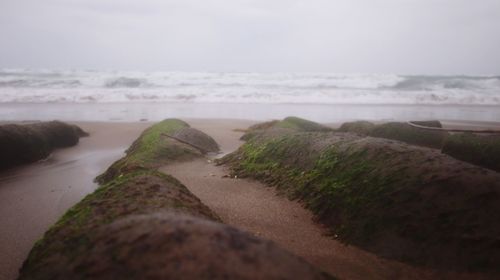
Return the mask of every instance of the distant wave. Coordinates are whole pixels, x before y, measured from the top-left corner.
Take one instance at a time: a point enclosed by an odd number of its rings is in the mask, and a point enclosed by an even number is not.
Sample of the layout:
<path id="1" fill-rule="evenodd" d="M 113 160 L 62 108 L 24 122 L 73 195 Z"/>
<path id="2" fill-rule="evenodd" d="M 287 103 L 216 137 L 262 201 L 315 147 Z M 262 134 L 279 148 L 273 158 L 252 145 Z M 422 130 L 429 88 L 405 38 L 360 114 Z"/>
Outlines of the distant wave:
<path id="1" fill-rule="evenodd" d="M 119 77 L 119 78 L 109 80 L 105 82 L 104 87 L 109 88 L 136 88 L 148 86 L 148 83 L 146 79 L 134 78 L 123 77 Z"/>
<path id="2" fill-rule="evenodd" d="M 472 90 L 495 89 L 500 89 L 500 77 L 478 77 L 456 76 L 404 76 L 404 80 L 399 82 L 390 88 L 402 90 L 424 90 L 426 91 L 444 89 L 455 89 Z"/>
<path id="3" fill-rule="evenodd" d="M 457 76 L 425 76 L 346 74 L 317 73 L 309 74 L 287 73 L 206 73 L 160 72 L 88 71 L 27 70 L 18 69 L 0 69 L 0 102 L 71 102 L 75 103 L 136 102 L 165 102 L 234 103 L 284 103 L 353 104 L 459 104 L 500 105 L 500 76 L 485 77 Z"/>
<path id="4" fill-rule="evenodd" d="M 6 88 L 10 87 L 15 88 L 72 88 L 82 86 L 81 82 L 78 80 L 58 80 L 36 79 L 11 79 L 13 80 L 0 81 L 0 88 Z"/>

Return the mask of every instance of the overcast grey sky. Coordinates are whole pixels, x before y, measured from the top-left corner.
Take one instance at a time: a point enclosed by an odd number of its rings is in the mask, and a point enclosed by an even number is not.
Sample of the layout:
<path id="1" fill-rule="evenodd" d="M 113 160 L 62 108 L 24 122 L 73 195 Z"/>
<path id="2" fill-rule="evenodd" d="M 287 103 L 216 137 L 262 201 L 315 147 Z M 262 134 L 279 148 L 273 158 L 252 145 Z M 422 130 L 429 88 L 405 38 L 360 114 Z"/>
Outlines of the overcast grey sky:
<path id="1" fill-rule="evenodd" d="M 0 67 L 121 69 L 126 70 L 233 71 L 259 71 L 369 73 L 435 74 L 500 74 L 500 0 L 192 0 L 0 0 Z"/>

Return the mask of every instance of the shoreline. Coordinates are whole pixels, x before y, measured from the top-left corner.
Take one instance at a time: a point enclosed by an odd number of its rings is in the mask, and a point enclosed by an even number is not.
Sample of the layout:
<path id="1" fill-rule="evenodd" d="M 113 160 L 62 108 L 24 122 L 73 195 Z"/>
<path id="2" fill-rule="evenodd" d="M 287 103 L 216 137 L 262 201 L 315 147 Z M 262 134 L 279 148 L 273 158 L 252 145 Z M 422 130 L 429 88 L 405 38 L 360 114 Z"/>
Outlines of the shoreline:
<path id="1" fill-rule="evenodd" d="M 0 103 L 0 120 L 11 121 L 39 120 L 43 121 L 56 119 L 64 121 L 107 122 L 136 122 L 145 121 L 154 122 L 169 118 L 198 119 L 230 119 L 263 121 L 273 119 L 281 119 L 291 115 L 322 123 L 351 121 L 355 120 L 380 121 L 415 121 L 433 119 L 445 121 L 461 121 L 466 120 L 475 121 L 496 122 L 500 121 L 500 106 L 488 105 L 403 105 L 381 104 L 374 105 L 324 104 L 280 104 L 226 103 Z"/>

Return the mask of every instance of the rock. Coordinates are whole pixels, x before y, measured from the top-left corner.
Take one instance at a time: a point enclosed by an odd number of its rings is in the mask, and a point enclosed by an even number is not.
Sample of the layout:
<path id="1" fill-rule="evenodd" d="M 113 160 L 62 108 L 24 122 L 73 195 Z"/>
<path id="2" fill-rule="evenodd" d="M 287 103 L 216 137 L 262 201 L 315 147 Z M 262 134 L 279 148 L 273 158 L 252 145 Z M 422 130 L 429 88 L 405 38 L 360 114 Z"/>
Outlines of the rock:
<path id="1" fill-rule="evenodd" d="M 361 135 L 369 135 L 374 128 L 375 128 L 375 124 L 372 123 L 367 121 L 357 121 L 353 122 L 347 122 L 341 125 L 341 126 L 338 130 L 338 131 L 343 132 L 350 132 L 355 133 Z"/>
<path id="2" fill-rule="evenodd" d="M 448 136 L 443 147 L 442 152 L 458 159 L 500 172 L 500 135 L 483 135 L 468 133 L 459 133 Z"/>
<path id="3" fill-rule="evenodd" d="M 407 123 L 391 122 L 375 126 L 369 134 L 369 136 L 390 139 L 396 140 L 415 145 L 438 149 L 441 149 L 445 140 L 448 135 L 448 133 L 444 131 L 429 130 L 418 128 L 412 126 Z M 431 125 L 439 125 L 433 122 L 424 122 Z"/>
<path id="4" fill-rule="evenodd" d="M 448 132 L 442 131 L 428 130 L 411 126 L 407 123 L 397 122 L 392 122 L 376 125 L 367 121 L 357 121 L 355 122 L 348 122 L 343 124 L 338 130 L 340 132 L 349 132 L 364 136 L 370 136 L 395 140 L 404 142 L 409 144 L 433 148 L 439 149 L 441 148 L 446 137 L 448 136 Z M 441 122 L 432 120 L 430 121 L 412 121 L 412 123 L 420 126 L 438 128 L 442 128 Z"/>
<path id="5" fill-rule="evenodd" d="M 275 131 L 282 131 L 287 132 L 291 131 L 306 132 L 318 132 L 333 131 L 333 129 L 323 125 L 307 120 L 296 117 L 288 117 L 281 121 L 276 120 L 262 123 L 251 126 L 246 132 L 240 139 L 246 141 L 247 141 L 269 130 Z"/>
<path id="6" fill-rule="evenodd" d="M 389 139 L 361 136 L 352 133 L 284 131 L 280 128 L 268 128 L 257 137 L 252 138 L 236 151 L 220 159 L 217 163 L 229 165 L 233 176 L 250 177 L 276 187 L 282 193 L 301 201 L 344 242 L 351 243 L 386 257 L 433 267 L 466 270 L 499 271 L 500 251 L 497 246 L 500 231 L 500 196 L 500 174 L 492 171 L 457 160 L 444 154 L 440 150 L 420 147 Z M 396 124 L 394 131 L 407 130 Z"/>
<path id="7" fill-rule="evenodd" d="M 0 153 L 2 156 L 0 163 L 0 170 L 6 169 L 18 165 L 32 162 L 46 158 L 54 149 L 58 148 L 74 146 L 79 142 L 79 138 L 88 135 L 80 128 L 76 126 L 57 121 L 45 122 L 21 125 L 13 124 L 9 124 L 0 126 Z"/>
<path id="8" fill-rule="evenodd" d="M 181 120 L 175 119 L 167 119 L 153 125 L 144 131 L 133 143 L 126 151 L 126 156 L 112 164 L 104 173 L 95 178 L 96 182 L 103 184 L 112 180 L 121 174 L 134 170 L 149 169 L 154 169 L 172 162 L 188 160 L 203 156 L 203 152 L 189 144 L 178 141 L 170 136 L 181 130 L 189 128 L 189 124 Z M 204 138 L 206 135 L 199 133 L 191 135 L 188 140 L 195 142 L 203 142 L 198 137 Z"/>
<path id="9" fill-rule="evenodd" d="M 186 128 L 186 123 L 174 119 L 161 122 L 147 129 L 129 148 L 125 157 L 114 163 L 100 179 L 100 187 L 67 211 L 62 218 L 44 234 L 43 238 L 36 243 L 20 271 L 19 279 L 210 279 L 332 279 L 328 275 L 314 268 L 304 261 L 279 248 L 274 243 L 253 237 L 249 234 L 219 223 L 220 218 L 205 205 L 175 178 L 157 171 L 159 165 L 171 160 L 177 160 L 186 154 L 186 149 L 192 147 L 162 135 Z"/>
<path id="10" fill-rule="evenodd" d="M 171 136 L 178 140 L 182 142 L 190 145 L 200 150 L 204 153 L 214 153 L 219 152 L 219 147 L 213 138 L 203 132 L 193 128 L 183 128 L 171 133 Z"/>
<path id="11" fill-rule="evenodd" d="M 304 261 L 283 250 L 270 241 L 266 241 L 234 228 L 207 220 L 167 212 L 148 215 L 130 216 L 101 227 L 91 241 L 93 246 L 85 255 L 79 254 L 68 266 L 60 267 L 55 279 L 74 279 L 78 278 L 111 279 L 139 278 L 146 279 L 327 279 L 327 275 L 319 271 Z"/>

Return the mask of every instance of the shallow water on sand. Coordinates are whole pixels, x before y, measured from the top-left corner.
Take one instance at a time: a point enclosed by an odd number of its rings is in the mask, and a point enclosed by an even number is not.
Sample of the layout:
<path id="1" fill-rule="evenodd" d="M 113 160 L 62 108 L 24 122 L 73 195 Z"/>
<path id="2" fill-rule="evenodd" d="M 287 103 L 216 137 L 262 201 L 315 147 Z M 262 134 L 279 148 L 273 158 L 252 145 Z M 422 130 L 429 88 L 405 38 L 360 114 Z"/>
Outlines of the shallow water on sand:
<path id="1" fill-rule="evenodd" d="M 431 119 L 461 121 L 483 121 L 496 122 L 500 121 L 500 106 L 473 105 L 469 106 L 461 105 L 333 105 L 311 104 L 260 104 L 176 103 L 1 103 L 0 108 L 0 120 L 5 121 L 45 120 L 86 121 L 136 122 L 141 121 L 157 121 L 171 117 L 181 118 L 232 119 L 261 120 L 278 119 L 293 115 L 319 122 L 338 122 L 354 120 L 391 121 L 427 120 Z"/>

